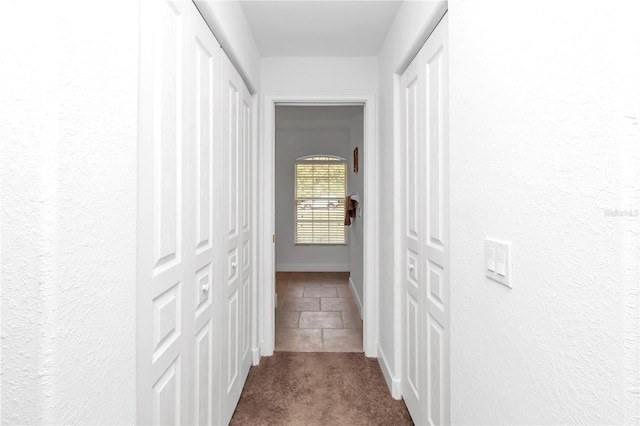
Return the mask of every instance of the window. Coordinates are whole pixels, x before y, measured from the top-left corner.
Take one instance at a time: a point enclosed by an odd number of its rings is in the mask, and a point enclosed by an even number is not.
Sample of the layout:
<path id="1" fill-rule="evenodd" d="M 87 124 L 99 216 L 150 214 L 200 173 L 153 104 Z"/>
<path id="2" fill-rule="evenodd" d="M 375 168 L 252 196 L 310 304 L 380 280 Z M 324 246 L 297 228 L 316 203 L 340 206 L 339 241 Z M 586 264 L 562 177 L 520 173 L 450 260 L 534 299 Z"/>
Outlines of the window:
<path id="1" fill-rule="evenodd" d="M 297 159 L 295 167 L 295 244 L 346 244 L 344 221 L 344 202 L 346 194 L 346 162 L 343 158 L 332 156 L 313 156 Z"/>

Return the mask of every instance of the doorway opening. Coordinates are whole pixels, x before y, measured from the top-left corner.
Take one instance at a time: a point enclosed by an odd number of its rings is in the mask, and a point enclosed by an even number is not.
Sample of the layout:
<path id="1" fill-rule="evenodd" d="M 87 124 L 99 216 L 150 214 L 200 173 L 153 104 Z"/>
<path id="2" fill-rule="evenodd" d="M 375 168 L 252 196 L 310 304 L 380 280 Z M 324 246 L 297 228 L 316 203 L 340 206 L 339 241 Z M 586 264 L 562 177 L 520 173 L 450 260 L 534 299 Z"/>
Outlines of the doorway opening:
<path id="1" fill-rule="evenodd" d="M 374 268 L 377 263 L 378 196 L 377 191 L 377 142 L 375 136 L 375 108 L 373 96 L 330 97 L 322 96 L 265 96 L 263 121 L 264 136 L 260 146 L 260 175 L 259 190 L 262 213 L 260 220 L 260 266 L 259 317 L 260 355 L 271 356 L 275 350 L 328 351 L 362 351 L 369 357 L 377 357 L 377 275 Z M 352 224 L 345 227 L 345 209 Z M 302 347 L 292 346 L 296 340 L 305 342 Z M 353 335 L 361 340 L 354 346 Z M 331 176 L 322 176 L 327 171 Z"/>
<path id="2" fill-rule="evenodd" d="M 362 211 L 363 175 L 359 171 L 359 152 L 363 151 L 364 133 L 364 105 L 309 106 L 289 105 L 276 105 L 275 124 L 275 232 L 276 310 L 275 351 L 314 352 L 363 352 L 362 314 L 363 284 L 363 246 Z"/>

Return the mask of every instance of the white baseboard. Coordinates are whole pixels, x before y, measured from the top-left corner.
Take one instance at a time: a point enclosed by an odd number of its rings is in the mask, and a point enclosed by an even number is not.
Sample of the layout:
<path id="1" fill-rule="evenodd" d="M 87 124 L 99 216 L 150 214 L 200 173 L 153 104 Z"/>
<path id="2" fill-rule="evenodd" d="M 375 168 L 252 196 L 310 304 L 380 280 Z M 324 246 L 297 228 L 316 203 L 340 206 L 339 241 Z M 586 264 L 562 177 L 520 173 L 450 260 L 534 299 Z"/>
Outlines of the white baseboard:
<path id="1" fill-rule="evenodd" d="M 384 353 L 378 342 L 377 348 L 378 354 L 378 362 L 381 368 L 384 377 L 391 394 L 394 399 L 402 399 L 401 388 L 401 383 L 400 379 L 393 376 L 391 370 Z"/>
<path id="2" fill-rule="evenodd" d="M 359 315 L 360 315 L 361 320 L 363 318 L 362 309 L 362 303 L 358 294 L 356 290 L 353 282 L 350 276 L 349 278 L 349 287 L 357 306 Z"/>
<path id="3" fill-rule="evenodd" d="M 275 266 L 277 272 L 350 272 L 350 267 L 349 263 L 277 263 Z"/>
<path id="4" fill-rule="evenodd" d="M 257 347 L 253 348 L 252 349 L 252 365 L 256 366 L 259 365 L 260 361 L 260 346 Z"/>
<path id="5" fill-rule="evenodd" d="M 267 349 L 269 345 L 266 344 L 264 340 L 260 339 L 260 343 L 258 348 L 260 352 L 259 353 L 260 358 L 262 357 L 269 356 L 267 357 L 273 356 L 274 351 L 272 346 L 270 351 Z"/>

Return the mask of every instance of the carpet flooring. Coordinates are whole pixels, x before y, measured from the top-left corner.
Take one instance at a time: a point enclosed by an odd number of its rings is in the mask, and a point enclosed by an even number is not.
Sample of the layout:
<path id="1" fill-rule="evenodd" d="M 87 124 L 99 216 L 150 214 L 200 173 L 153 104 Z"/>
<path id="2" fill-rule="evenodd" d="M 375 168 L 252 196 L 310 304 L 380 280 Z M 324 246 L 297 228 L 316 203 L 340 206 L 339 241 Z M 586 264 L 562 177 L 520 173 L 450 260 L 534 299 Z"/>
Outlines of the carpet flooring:
<path id="1" fill-rule="evenodd" d="M 367 358 L 361 353 L 319 353 L 275 352 L 273 356 L 262 358 L 259 366 L 251 368 L 236 410 L 231 420 L 231 425 L 387 425 L 413 425 L 412 421 L 403 401 L 392 399 L 377 361 Z"/>

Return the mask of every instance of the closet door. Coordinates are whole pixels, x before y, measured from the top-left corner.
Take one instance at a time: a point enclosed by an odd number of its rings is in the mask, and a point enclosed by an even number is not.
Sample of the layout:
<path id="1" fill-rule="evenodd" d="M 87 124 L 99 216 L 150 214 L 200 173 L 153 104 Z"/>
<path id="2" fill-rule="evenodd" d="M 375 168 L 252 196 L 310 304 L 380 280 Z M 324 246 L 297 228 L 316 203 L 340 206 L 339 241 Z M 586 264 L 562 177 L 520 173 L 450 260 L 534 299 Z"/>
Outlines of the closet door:
<path id="1" fill-rule="evenodd" d="M 447 31 L 446 14 L 401 78 L 404 122 L 403 130 L 404 156 L 406 167 L 404 183 L 404 209 L 407 213 L 403 219 L 404 266 L 403 277 L 403 348 L 402 394 L 415 424 L 448 424 L 450 420 L 449 411 L 449 269 L 448 109 Z"/>
<path id="2" fill-rule="evenodd" d="M 421 144 L 422 126 L 422 105 L 420 97 L 424 83 L 420 74 L 420 53 L 401 77 L 404 116 L 403 131 L 405 173 L 404 178 L 404 191 L 403 246 L 404 250 L 402 278 L 403 286 L 403 330 L 402 341 L 403 353 L 402 368 L 403 398 L 414 421 L 418 425 L 422 416 L 422 401 L 424 394 L 422 378 L 423 363 L 422 320 L 424 307 L 421 303 L 423 290 L 422 248 L 424 239 L 422 221 L 423 210 L 422 208 L 423 172 L 424 165 L 422 161 L 424 148 Z"/>
<path id="3" fill-rule="evenodd" d="M 193 64 L 189 81 L 193 82 L 192 122 L 189 126 L 193 129 L 190 168 L 190 184 L 192 228 L 195 238 L 190 248 L 193 252 L 194 264 L 191 291 L 195 301 L 190 312 L 194 322 L 192 338 L 194 368 L 192 386 L 193 395 L 191 424 L 208 425 L 219 422 L 219 357 L 214 351 L 220 352 L 219 337 L 219 319 L 213 315 L 219 311 L 214 308 L 214 286 L 221 283 L 216 277 L 221 268 L 219 247 L 220 235 L 219 226 L 220 220 L 218 206 L 213 203 L 220 199 L 222 190 L 218 182 L 219 167 L 214 167 L 214 161 L 219 161 L 221 141 L 220 116 L 220 82 L 221 50 L 209 28 L 195 6 L 191 5 L 192 18 L 189 45 Z"/>
<path id="4" fill-rule="evenodd" d="M 160 0 L 141 2 L 140 127 L 138 170 L 138 225 L 137 360 L 138 379 L 137 390 L 138 423 L 151 424 L 185 424 L 190 422 L 189 408 L 192 364 L 193 314 L 193 223 L 190 218 L 189 171 L 191 165 L 189 116 L 192 103 L 185 77 L 189 72 L 191 50 L 186 48 L 190 22 L 190 2 Z"/>
<path id="5" fill-rule="evenodd" d="M 241 270 L 242 288 L 241 318 L 242 316 L 241 345 L 241 387 L 243 387 L 252 362 L 251 347 L 252 335 L 251 337 L 253 319 L 252 312 L 253 299 L 255 296 L 252 291 L 253 281 L 254 259 L 252 255 L 253 251 L 253 217 L 252 194 L 253 176 L 252 163 L 254 153 L 252 139 L 252 97 L 246 86 L 242 83 L 241 98 L 241 139 L 242 147 L 241 151 L 242 175 L 241 205 L 242 249 L 242 266 Z"/>
<path id="6" fill-rule="evenodd" d="M 194 4 L 179 0 L 141 1 L 140 128 L 138 167 L 138 269 L 137 318 L 138 422 L 146 424 L 216 424 L 229 422 L 251 364 L 251 322 L 253 258 L 252 174 L 251 96 L 239 75 L 225 56 Z"/>
<path id="7" fill-rule="evenodd" d="M 449 249 L 449 177 L 448 114 L 448 45 L 447 41 L 448 19 L 446 14 L 423 47 L 421 53 L 421 65 L 424 76 L 424 89 L 422 94 L 424 106 L 422 120 L 425 124 L 423 142 L 426 149 L 422 157 L 426 167 L 424 199 L 424 228 L 426 232 L 423 247 L 425 272 L 424 279 L 426 286 L 423 303 L 426 308 L 422 321 L 425 325 L 423 338 L 425 346 L 427 364 L 424 378 L 427 397 L 426 403 L 425 424 L 449 424 L 449 338 L 450 334 L 449 319 Z"/>
<path id="8" fill-rule="evenodd" d="M 252 271 L 251 242 L 251 228 L 250 181 L 247 177 L 251 156 L 250 142 L 251 100 L 249 93 L 238 73 L 223 52 L 222 59 L 222 143 L 225 179 L 221 181 L 225 192 L 221 206 L 226 215 L 224 230 L 226 273 L 224 289 L 222 293 L 223 305 L 222 404 L 222 423 L 229 421 L 237 403 L 251 362 L 250 349 L 251 335 L 251 279 Z"/>

